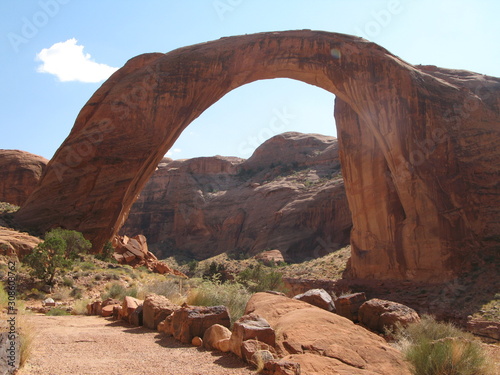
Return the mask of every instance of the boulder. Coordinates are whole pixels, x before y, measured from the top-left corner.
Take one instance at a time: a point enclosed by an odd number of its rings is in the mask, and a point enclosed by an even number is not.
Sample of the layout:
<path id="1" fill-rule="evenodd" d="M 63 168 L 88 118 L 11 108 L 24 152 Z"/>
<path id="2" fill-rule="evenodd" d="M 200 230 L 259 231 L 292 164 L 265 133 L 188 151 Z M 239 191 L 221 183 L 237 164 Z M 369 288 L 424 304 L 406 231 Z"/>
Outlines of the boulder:
<path id="1" fill-rule="evenodd" d="M 143 305 L 141 304 L 130 314 L 129 315 L 129 323 L 134 326 L 142 326 L 143 324 Z"/>
<path id="2" fill-rule="evenodd" d="M 132 323 L 130 318 L 136 309 L 143 304 L 144 301 L 130 296 L 126 296 L 123 301 L 122 303 L 122 307 L 121 318 L 126 321 L 130 323 Z"/>
<path id="3" fill-rule="evenodd" d="M 337 314 L 342 316 L 354 322 L 358 322 L 358 311 L 362 304 L 366 302 L 366 298 L 365 293 L 361 292 L 362 293 L 355 293 L 342 296 L 337 298 L 334 302 Z"/>
<path id="4" fill-rule="evenodd" d="M 274 249 L 276 250 L 272 250 L 264 251 L 254 256 L 255 259 L 262 262 L 267 265 L 271 265 L 276 264 L 282 262 L 284 262 L 284 258 L 280 250 Z"/>
<path id="5" fill-rule="evenodd" d="M 196 336 L 191 340 L 191 343 L 193 346 L 200 347 L 203 345 L 203 341 L 200 337 Z"/>
<path id="6" fill-rule="evenodd" d="M 109 305 L 120 305 L 121 303 L 118 299 L 110 298 L 109 298 L 105 300 L 101 303 L 101 305 L 103 308 Z"/>
<path id="7" fill-rule="evenodd" d="M 206 330 L 215 324 L 219 324 L 229 328 L 230 324 L 229 312 L 225 306 L 217 306 L 203 307 L 183 305 L 180 309 L 175 310 L 172 315 L 171 319 L 169 323 L 174 338 L 186 344 L 190 343 L 193 337 L 198 336 L 203 337 Z"/>
<path id="8" fill-rule="evenodd" d="M 138 235 L 132 238 L 125 235 L 123 236 L 115 236 L 112 243 L 114 250 L 113 256 L 119 264 L 127 264 L 133 267 L 146 266 L 150 271 L 162 274 L 171 274 L 185 278 L 187 278 L 187 276 L 181 272 L 170 267 L 165 262 L 159 261 L 155 255 L 148 250 L 147 240 L 144 235 Z"/>
<path id="9" fill-rule="evenodd" d="M 243 358 L 242 349 L 243 343 L 247 340 L 254 339 L 264 343 L 274 348 L 276 336 L 274 330 L 264 318 L 255 314 L 249 314 L 243 316 L 234 323 L 231 338 L 231 351 L 241 358 Z"/>
<path id="10" fill-rule="evenodd" d="M 56 302 L 51 298 L 47 298 L 43 301 L 43 305 L 49 307 L 54 307 L 56 306 Z"/>
<path id="11" fill-rule="evenodd" d="M 164 320 L 158 324 L 157 329 L 160 332 L 162 332 L 166 334 L 167 335 L 173 335 L 172 322 L 172 315 L 170 315 Z"/>
<path id="12" fill-rule="evenodd" d="M 103 307 L 102 306 L 101 312 L 101 316 L 104 317 L 109 317 L 113 316 L 115 309 L 115 308 L 122 307 L 118 304 L 110 304 Z"/>
<path id="13" fill-rule="evenodd" d="M 165 297 L 160 295 L 152 294 L 146 295 L 143 305 L 143 323 L 144 327 L 155 330 L 157 329 L 159 323 L 166 319 L 170 315 L 176 310 L 179 309 L 179 306 L 173 303 Z"/>
<path id="14" fill-rule="evenodd" d="M 331 296 L 323 289 L 312 289 L 304 293 L 295 296 L 292 298 L 306 302 L 310 304 L 321 308 L 330 312 L 335 311 L 335 305 Z"/>
<path id="15" fill-rule="evenodd" d="M 101 315 L 102 311 L 102 302 L 100 301 L 96 301 L 92 303 L 89 303 L 87 306 L 87 315 Z"/>
<path id="16" fill-rule="evenodd" d="M 282 360 L 273 360 L 266 362 L 264 367 L 266 371 L 270 374 L 275 375 L 301 375 L 300 364 L 295 362 L 292 362 L 281 359 Z"/>
<path id="17" fill-rule="evenodd" d="M 360 323 L 372 330 L 384 333 L 386 329 L 394 329 L 398 323 L 405 327 L 412 323 L 420 321 L 420 318 L 416 311 L 409 307 L 395 302 L 378 299 L 371 299 L 362 304 L 358 312 L 358 318 Z"/>
<path id="18" fill-rule="evenodd" d="M 222 351 L 220 343 L 222 340 L 226 340 L 230 339 L 231 335 L 231 331 L 225 326 L 218 324 L 214 324 L 207 329 L 204 334 L 203 339 L 204 347 L 208 349 L 214 349 Z"/>
<path id="19" fill-rule="evenodd" d="M 410 375 L 408 365 L 399 351 L 391 347 L 384 339 L 347 319 L 301 301 L 265 293 L 256 293 L 250 299 L 246 307 L 246 313 L 253 313 L 266 319 L 273 328 L 278 332 L 275 348 L 280 357 L 279 362 L 297 364 L 274 373 L 285 374 L 294 374 L 299 365 L 302 374 L 343 374 L 356 375 L 375 374 L 384 375 L 389 374 Z"/>
<path id="20" fill-rule="evenodd" d="M 276 354 L 276 350 L 271 346 L 263 342 L 259 341 L 255 339 L 244 340 L 241 346 L 241 358 L 250 363 L 252 362 L 252 358 L 254 354 L 260 351 L 265 351 Z M 270 358 L 273 359 L 275 358 Z"/>

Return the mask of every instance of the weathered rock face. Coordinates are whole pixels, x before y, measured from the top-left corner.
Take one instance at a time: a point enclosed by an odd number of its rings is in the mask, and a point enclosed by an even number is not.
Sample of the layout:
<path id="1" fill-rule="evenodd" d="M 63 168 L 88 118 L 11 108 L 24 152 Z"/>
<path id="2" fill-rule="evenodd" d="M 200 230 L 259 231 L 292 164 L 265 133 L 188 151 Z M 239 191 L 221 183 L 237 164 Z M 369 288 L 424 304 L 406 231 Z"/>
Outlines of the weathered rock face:
<path id="1" fill-rule="evenodd" d="M 412 66 L 377 45 L 353 36 L 308 30 L 300 30 L 231 37 L 179 49 L 166 54 L 157 53 L 141 55 L 131 60 L 105 82 L 82 109 L 70 134 L 48 165 L 40 184 L 17 214 L 17 222 L 25 226 L 46 229 L 52 226 L 62 226 L 84 232 L 98 250 L 120 229 L 133 203 L 167 151 L 185 128 L 206 109 L 231 90 L 256 80 L 274 78 L 292 78 L 317 86 L 335 94 L 337 98 L 335 113 L 340 143 L 341 159 L 347 194 L 353 218 L 351 276 L 359 278 L 430 280 L 448 280 L 466 268 L 471 257 L 497 245 L 500 231 L 498 186 L 500 102 L 500 79 L 470 72 L 449 70 L 425 66 Z"/>
<path id="2" fill-rule="evenodd" d="M 121 229 L 122 233 L 142 233 L 146 235 L 150 248 L 159 257 L 165 257 L 174 253 L 185 253 L 201 259 L 228 251 L 253 254 L 268 248 L 280 249 L 286 260 L 299 260 L 321 256 L 348 243 L 352 224 L 342 179 L 339 175 L 340 169 L 336 137 L 289 132 L 273 137 L 258 148 L 252 157 L 246 161 L 238 158 L 211 157 L 177 161 L 163 160 L 134 205 L 126 223 Z M 282 159 L 273 153 L 282 154 Z"/>
<path id="3" fill-rule="evenodd" d="M 299 363 L 303 374 L 411 374 L 401 353 L 389 346 L 382 338 L 342 317 L 301 301 L 266 293 L 257 293 L 252 296 L 245 309 L 246 314 L 253 313 L 265 318 L 277 333 L 275 348 L 280 358 L 284 361 Z"/>
<path id="4" fill-rule="evenodd" d="M 43 157 L 26 152 L 17 150 L 2 150 L 0 152 L 0 201 L 7 202 L 16 205 L 22 205 L 33 191 L 36 187 L 41 177 L 43 171 L 49 161 Z"/>

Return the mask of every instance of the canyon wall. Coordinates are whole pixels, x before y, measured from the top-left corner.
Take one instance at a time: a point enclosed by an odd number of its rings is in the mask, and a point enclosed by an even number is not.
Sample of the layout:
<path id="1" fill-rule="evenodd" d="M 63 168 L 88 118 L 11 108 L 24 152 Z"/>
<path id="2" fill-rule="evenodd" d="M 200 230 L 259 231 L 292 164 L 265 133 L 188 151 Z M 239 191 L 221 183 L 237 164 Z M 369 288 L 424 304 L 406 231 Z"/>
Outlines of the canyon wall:
<path id="1" fill-rule="evenodd" d="M 337 140 L 333 137 L 288 132 L 274 137 L 262 144 L 249 160 L 216 156 L 175 161 L 164 158 L 134 204 L 121 233 L 133 235 L 141 233 L 147 236 L 149 247 L 159 258 L 181 253 L 201 260 L 225 252 L 252 255 L 269 248 L 280 249 L 287 261 L 299 261 L 324 255 L 348 244 L 352 222 L 340 169 Z"/>

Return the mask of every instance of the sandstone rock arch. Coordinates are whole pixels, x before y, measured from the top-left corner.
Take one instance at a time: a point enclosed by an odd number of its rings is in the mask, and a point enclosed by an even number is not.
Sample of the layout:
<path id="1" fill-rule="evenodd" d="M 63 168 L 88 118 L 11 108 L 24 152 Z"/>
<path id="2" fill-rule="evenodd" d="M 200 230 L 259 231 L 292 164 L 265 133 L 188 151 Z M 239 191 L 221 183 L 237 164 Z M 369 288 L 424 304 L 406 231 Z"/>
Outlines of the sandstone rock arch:
<path id="1" fill-rule="evenodd" d="M 437 280 L 449 279 L 464 266 L 464 254 L 490 244 L 499 234 L 498 200 L 499 132 L 499 79 L 469 72 L 410 65 L 379 46 L 357 37 L 325 32 L 302 30 L 231 37 L 179 49 L 166 54 L 150 53 L 133 58 L 103 84 L 82 109 L 70 134 L 51 160 L 38 187 L 18 213 L 16 219 L 21 225 L 43 229 L 59 226 L 80 230 L 99 248 L 119 229 L 135 199 L 163 156 L 190 122 L 229 91 L 256 80 L 276 78 L 291 78 L 317 86 L 337 95 L 335 110 L 347 193 L 353 217 L 351 276 L 361 278 Z"/>

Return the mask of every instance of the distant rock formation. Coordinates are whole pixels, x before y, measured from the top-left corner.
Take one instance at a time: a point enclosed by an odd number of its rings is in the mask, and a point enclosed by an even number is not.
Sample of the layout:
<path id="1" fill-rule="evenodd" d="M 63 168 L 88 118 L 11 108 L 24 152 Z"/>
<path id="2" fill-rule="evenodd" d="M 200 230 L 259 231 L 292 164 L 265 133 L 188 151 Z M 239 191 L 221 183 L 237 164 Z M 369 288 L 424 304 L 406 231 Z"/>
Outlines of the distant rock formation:
<path id="1" fill-rule="evenodd" d="M 23 204 L 31 193 L 37 186 L 43 171 L 47 164 L 48 160 L 40 156 L 23 151 L 15 150 L 8 150 L 0 149 L 0 201 L 7 202 L 19 206 Z"/>
<path id="2" fill-rule="evenodd" d="M 348 244 L 352 222 L 340 169 L 337 138 L 322 135 L 288 132 L 274 137 L 262 144 L 248 160 L 231 157 L 209 157 L 175 161 L 164 159 L 145 187 L 132 209 L 121 233 L 143 234 L 147 237 L 150 250 L 160 257 L 182 253 L 202 259 L 224 252 L 234 252 L 253 255 L 266 249 L 280 249 L 287 261 L 319 257 Z"/>

